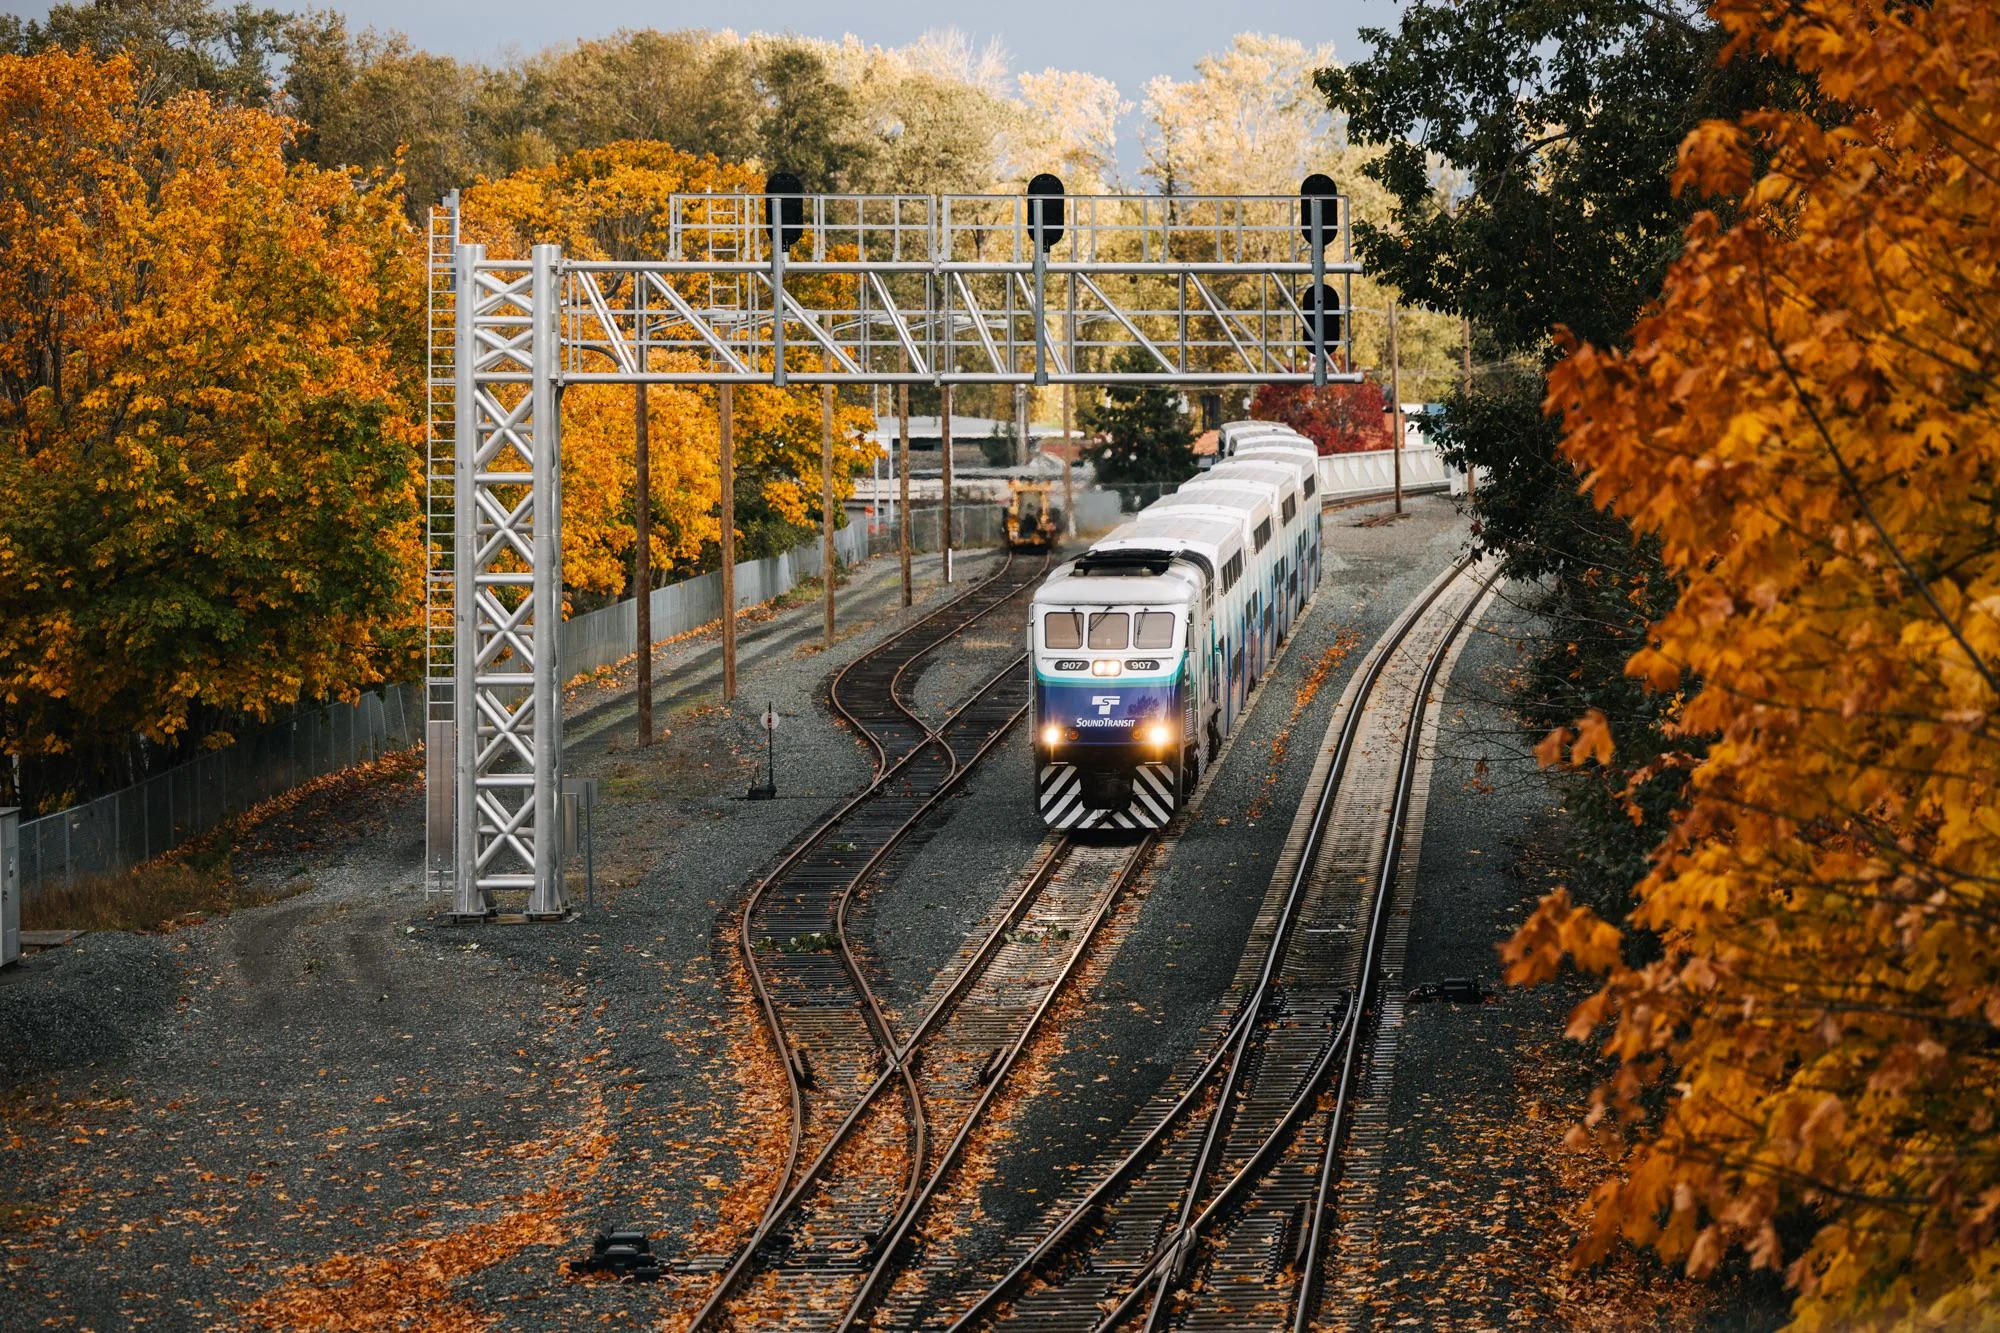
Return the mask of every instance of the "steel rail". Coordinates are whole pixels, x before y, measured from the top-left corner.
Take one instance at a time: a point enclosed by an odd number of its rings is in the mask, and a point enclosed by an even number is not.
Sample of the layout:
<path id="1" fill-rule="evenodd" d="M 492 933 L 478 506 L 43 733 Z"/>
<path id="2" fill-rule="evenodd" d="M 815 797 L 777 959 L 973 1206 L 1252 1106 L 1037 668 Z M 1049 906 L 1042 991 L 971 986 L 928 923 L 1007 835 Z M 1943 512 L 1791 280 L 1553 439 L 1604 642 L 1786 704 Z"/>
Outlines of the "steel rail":
<path id="1" fill-rule="evenodd" d="M 865 801 L 879 791 L 901 766 L 889 764 L 886 748 L 877 736 L 840 702 L 838 684 L 861 663 L 888 650 L 957 609 L 996 581 L 1008 577 L 1017 557 L 1011 551 L 1001 569 L 894 634 L 863 657 L 840 668 L 829 690 L 831 707 L 861 733 L 877 753 L 876 772 L 868 784 L 817 825 L 757 885 L 746 900 L 739 930 L 739 950 L 787 1079 L 791 1126 L 785 1171 L 762 1216 L 767 1222 L 777 1207 L 796 1168 L 804 1127 L 802 1086 L 794 1056 L 756 956 L 751 934 L 751 917 L 772 886 L 797 867 L 820 840 Z M 997 601 L 981 615 L 988 614 L 1002 603 Z M 959 629 L 976 622 L 976 617 L 967 620 Z"/>
<path id="2" fill-rule="evenodd" d="M 1350 1105 L 1352 1083 L 1367 1030 L 1366 1017 L 1387 925 L 1387 907 L 1395 884 L 1421 750 L 1423 718 L 1444 662 L 1497 574 L 1485 580 L 1430 651 L 1410 704 L 1384 843 L 1384 855 L 1374 880 L 1356 994 L 1350 998 L 1340 1029 L 1324 1049 L 1293 1100 L 1241 1166 L 1196 1215 L 1190 1203 L 1186 1222 L 1140 1273 L 1131 1292 L 1098 1323 L 1095 1333 L 1107 1333 L 1124 1322 L 1150 1283 L 1156 1292 L 1146 1320 L 1148 1331 L 1163 1327 L 1167 1303 L 1197 1242 L 1242 1192 L 1259 1179 L 1287 1136 L 1309 1117 L 1321 1084 L 1338 1057 L 1341 1065 L 1329 1138 L 1312 1209 L 1312 1224 L 1301 1267 L 1299 1299 L 1294 1306 L 1294 1333 L 1308 1333 L 1322 1226 L 1340 1139 Z M 1470 566 L 1470 561 L 1454 572 L 1452 582 Z"/>
<path id="3" fill-rule="evenodd" d="M 948 768 L 939 786 L 850 877 L 836 906 L 836 932 L 844 968 L 856 990 L 869 1031 L 885 1061 L 883 1073 L 835 1133 L 842 1136 L 885 1085 L 900 1075 L 913 1108 L 913 1121 L 922 1124 L 921 1097 L 907 1066 L 907 1044 L 899 1048 L 845 935 L 845 905 L 854 885 L 865 881 L 917 822 L 923 819 L 1025 712 L 1025 705 L 1002 723 L 972 755 L 962 760 L 942 737 L 945 730 L 1019 668 L 1022 659 L 1014 659 L 934 730 L 908 709 L 894 688 L 907 666 L 991 614 L 1032 585 L 1031 577 L 914 653 L 893 673 L 883 695 L 922 733 L 909 749 L 892 761 L 881 736 L 842 699 L 840 686 L 854 669 L 1008 577 L 1018 559 L 1011 551 L 1002 569 L 837 672 L 829 690 L 831 707 L 860 731 L 878 753 L 877 772 L 869 784 L 810 832 L 774 871 L 762 880 L 747 900 L 739 929 L 739 948 L 785 1074 L 790 1104 L 790 1124 L 785 1168 L 754 1233 L 723 1274 L 689 1327 L 691 1333 L 715 1313 L 778 1223 L 803 1194 L 831 1152 L 831 1143 L 794 1187 L 805 1129 L 803 1077 L 751 939 L 752 920 L 765 895 L 803 860 L 837 826 L 934 745 L 944 749 Z M 904 1202 L 914 1194 L 919 1168 L 914 1157 Z M 1048 567 L 1052 552 L 1035 572 Z"/>
<path id="4" fill-rule="evenodd" d="M 914 1040 L 897 1047 L 886 1023 L 877 1044 L 884 1066 L 873 1083 L 860 1095 L 807 1168 L 793 1182 L 789 1176 L 756 1231 L 739 1252 L 687 1329 L 691 1333 L 703 1326 L 747 1272 L 767 1240 L 818 1181 L 826 1165 L 882 1091 L 900 1076 L 910 1094 L 917 1131 L 910 1174 L 899 1209 L 907 1207 L 915 1192 L 925 1143 L 922 1098 L 914 1083 L 910 1060 Z M 844 922 L 845 904 L 854 887 L 872 875 L 912 828 L 930 813 L 1004 736 L 1027 710 L 1023 704 L 963 762 L 955 762 L 951 773 L 897 829 L 854 875 L 837 904 L 837 923 Z M 1023 660 L 1018 658 L 993 677 L 957 712 L 963 712 L 1018 672 Z M 884 774 L 884 780 L 894 776 L 934 741 L 922 742 Z M 994 931 L 982 951 L 996 947 L 1004 927 Z M 924 1022 L 934 1023 L 938 1005 Z M 788 1072 L 796 1080 L 797 1070 L 787 1063 Z"/>
<path id="5" fill-rule="evenodd" d="M 1276 929 L 1262 961 L 1257 984 L 1241 1003 L 1235 1020 L 1165 1116 L 1024 1257 L 949 1326 L 947 1333 L 961 1333 L 999 1304 L 1022 1281 L 1050 1259 L 1074 1231 L 1124 1182 L 1137 1173 L 1197 1102 L 1204 1087 L 1227 1060 L 1231 1064 L 1230 1087 L 1281 964 L 1330 820 L 1332 808 L 1359 736 L 1364 705 L 1394 653 L 1424 613 L 1470 564 L 1465 561 L 1433 584 L 1398 620 L 1367 662 L 1339 732 L 1331 765 L 1316 802 L 1298 862 L 1290 879 Z M 1224 1116 L 1226 1103 L 1218 1098 L 1213 1124 Z"/>
<path id="6" fill-rule="evenodd" d="M 875 1265 L 849 1302 L 835 1333 L 847 1333 L 864 1322 L 898 1253 L 961 1156 L 974 1128 L 978 1125 L 1057 998 L 1072 980 L 1118 901 L 1158 844 L 1160 832 L 1152 829 L 1133 846 L 1084 930 L 1080 932 L 1063 966 L 1005 1052 L 981 1094 L 933 1168 L 917 1198 L 882 1243 Z M 1036 893 L 1051 881 L 1076 844 L 1066 835 L 1036 873 Z"/>
<path id="7" fill-rule="evenodd" d="M 1386 909 L 1404 839 L 1418 761 L 1424 715 L 1449 652 L 1500 576 L 1496 569 L 1461 611 L 1428 662 L 1411 708 L 1408 743 L 1403 754 L 1395 805 L 1391 817 L 1390 844 L 1378 877 L 1369 944 L 1363 960 L 1362 993 L 1358 998 L 1365 1006 L 1368 989 L 1376 983 L 1374 973 L 1387 917 Z M 1322 1157 L 1305 1254 L 1302 1258 L 1299 1289 L 1292 1326 L 1295 1333 L 1308 1333 L 1317 1299 L 1319 1256 L 1324 1239 L 1324 1220 L 1330 1200 L 1330 1186 L 1339 1164 L 1339 1152 L 1351 1100 L 1351 1088 L 1361 1046 L 1358 1032 L 1349 1044 L 1338 1083 L 1332 1121 Z"/>

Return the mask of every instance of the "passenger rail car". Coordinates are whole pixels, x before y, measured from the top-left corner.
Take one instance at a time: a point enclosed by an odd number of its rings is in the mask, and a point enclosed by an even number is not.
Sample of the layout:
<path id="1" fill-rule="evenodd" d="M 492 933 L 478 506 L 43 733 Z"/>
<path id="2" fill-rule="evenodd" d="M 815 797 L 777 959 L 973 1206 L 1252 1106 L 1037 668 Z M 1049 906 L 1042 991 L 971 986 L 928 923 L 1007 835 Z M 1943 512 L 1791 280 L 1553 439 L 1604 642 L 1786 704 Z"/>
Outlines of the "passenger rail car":
<path id="1" fill-rule="evenodd" d="M 1034 756 L 1040 814 L 1051 828 L 1143 830 L 1163 827 L 1185 802 L 1226 739 L 1239 724 L 1249 696 L 1310 599 L 1320 566 L 1319 504 L 1305 477 L 1317 473 L 1311 461 L 1283 454 L 1226 461 L 1159 501 L 1050 576 L 1034 595 L 1029 631 Z M 1294 435 L 1272 447 L 1311 450 L 1311 444 Z"/>

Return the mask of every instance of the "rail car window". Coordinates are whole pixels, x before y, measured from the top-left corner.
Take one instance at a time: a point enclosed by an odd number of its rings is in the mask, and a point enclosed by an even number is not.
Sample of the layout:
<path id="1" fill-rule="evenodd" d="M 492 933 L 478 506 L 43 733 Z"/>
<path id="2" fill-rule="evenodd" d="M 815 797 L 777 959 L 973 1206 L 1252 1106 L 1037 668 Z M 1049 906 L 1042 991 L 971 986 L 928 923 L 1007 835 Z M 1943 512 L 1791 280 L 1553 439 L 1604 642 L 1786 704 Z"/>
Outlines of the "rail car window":
<path id="1" fill-rule="evenodd" d="M 1283 520 L 1288 525 L 1292 523 L 1297 514 L 1297 502 L 1293 496 L 1288 495 L 1284 498 L 1283 507 Z"/>
<path id="2" fill-rule="evenodd" d="M 1057 650 L 1082 648 L 1082 618 L 1079 612 L 1066 611 L 1045 613 L 1043 627 L 1044 648 Z"/>
<path id="3" fill-rule="evenodd" d="M 1169 612 L 1140 612 L 1136 617 L 1134 628 L 1134 647 L 1142 649 L 1169 649 L 1173 645 L 1175 616 Z"/>
<path id="4" fill-rule="evenodd" d="M 1124 612 L 1100 612 L 1091 614 L 1089 629 L 1089 647 L 1093 649 L 1122 649 L 1128 646 L 1129 616 Z"/>
<path id="5" fill-rule="evenodd" d="M 1271 521 L 1267 518 L 1256 527 L 1255 534 L 1255 551 L 1260 554 L 1270 539 L 1272 532 Z"/>

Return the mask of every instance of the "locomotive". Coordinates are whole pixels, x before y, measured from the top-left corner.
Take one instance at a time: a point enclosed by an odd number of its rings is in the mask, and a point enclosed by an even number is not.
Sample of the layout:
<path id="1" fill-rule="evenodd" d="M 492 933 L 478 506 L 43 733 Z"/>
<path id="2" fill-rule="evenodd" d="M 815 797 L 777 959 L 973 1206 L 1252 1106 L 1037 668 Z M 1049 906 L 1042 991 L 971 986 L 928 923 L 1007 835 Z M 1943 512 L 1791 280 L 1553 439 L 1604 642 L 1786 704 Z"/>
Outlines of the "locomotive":
<path id="1" fill-rule="evenodd" d="M 1310 440 L 1271 422 L 1234 422 L 1222 428 L 1227 456 L 1055 571 L 1034 594 L 1028 633 L 1038 810 L 1050 828 L 1139 830 L 1161 828 L 1186 801 L 1241 718 L 1251 692 L 1313 596 L 1322 569 L 1317 453 Z"/>

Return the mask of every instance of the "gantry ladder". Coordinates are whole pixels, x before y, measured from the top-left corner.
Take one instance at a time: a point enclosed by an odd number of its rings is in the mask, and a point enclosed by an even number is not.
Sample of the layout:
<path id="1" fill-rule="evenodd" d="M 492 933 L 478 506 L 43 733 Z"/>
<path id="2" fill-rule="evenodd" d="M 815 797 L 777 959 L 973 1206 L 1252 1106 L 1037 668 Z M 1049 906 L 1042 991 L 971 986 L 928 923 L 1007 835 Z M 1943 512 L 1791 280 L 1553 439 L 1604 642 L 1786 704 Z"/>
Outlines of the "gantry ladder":
<path id="1" fill-rule="evenodd" d="M 455 760 L 455 546 L 456 328 L 455 255 L 459 237 L 458 196 L 455 190 L 428 215 L 427 258 L 425 681 L 426 809 L 426 851 L 424 885 L 427 894 L 451 894 L 454 885 L 455 785 L 452 779 Z"/>

